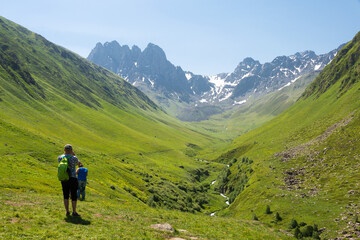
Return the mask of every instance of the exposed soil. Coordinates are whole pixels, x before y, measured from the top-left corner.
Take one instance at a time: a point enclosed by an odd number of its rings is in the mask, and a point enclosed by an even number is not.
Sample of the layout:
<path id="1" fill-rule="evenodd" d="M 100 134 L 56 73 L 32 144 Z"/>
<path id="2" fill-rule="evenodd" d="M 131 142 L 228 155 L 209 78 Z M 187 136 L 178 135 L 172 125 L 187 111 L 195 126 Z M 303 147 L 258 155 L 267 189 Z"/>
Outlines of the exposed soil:
<path id="1" fill-rule="evenodd" d="M 357 215 L 360 219 L 360 209 L 358 205 L 358 204 L 352 202 L 348 204 L 348 205 L 345 212 L 341 214 L 341 218 L 335 219 L 335 222 L 342 222 L 340 221 L 346 222 L 346 228 L 341 230 L 342 231 L 338 232 L 338 237 L 332 240 L 355 239 L 360 239 L 360 224 L 359 219 L 356 223 L 356 217 Z"/>
<path id="2" fill-rule="evenodd" d="M 311 147 L 322 142 L 338 128 L 345 126 L 350 123 L 353 118 L 351 113 L 348 117 L 341 121 L 333 125 L 327 129 L 324 133 L 317 137 L 307 142 L 284 151 L 274 154 L 275 157 L 281 157 L 280 161 L 285 162 L 290 161 L 288 160 L 294 159 L 301 156 L 305 156 L 307 162 L 314 162 L 316 158 L 321 152 L 313 151 Z M 282 189 L 293 190 L 297 190 L 301 188 L 300 185 L 304 181 L 299 178 L 299 176 L 306 176 L 306 166 L 302 166 L 304 167 L 294 168 L 288 169 L 283 172 L 284 176 L 285 187 L 282 187 Z M 315 195 L 317 191 L 317 188 L 313 188 L 306 194 L 304 193 L 300 194 L 300 197 L 306 197 L 310 195 Z M 326 153 L 327 149 L 325 148 L 322 153 Z"/>

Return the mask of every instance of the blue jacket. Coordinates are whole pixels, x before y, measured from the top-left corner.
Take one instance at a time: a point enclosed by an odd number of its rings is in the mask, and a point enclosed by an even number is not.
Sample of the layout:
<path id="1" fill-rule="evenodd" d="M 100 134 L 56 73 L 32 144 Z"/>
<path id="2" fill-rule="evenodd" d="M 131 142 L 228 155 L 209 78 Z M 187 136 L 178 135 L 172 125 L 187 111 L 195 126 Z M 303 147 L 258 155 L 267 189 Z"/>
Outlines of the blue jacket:
<path id="1" fill-rule="evenodd" d="M 80 167 L 78 170 L 78 180 L 85 181 L 87 180 L 87 175 L 88 171 L 87 168 Z"/>

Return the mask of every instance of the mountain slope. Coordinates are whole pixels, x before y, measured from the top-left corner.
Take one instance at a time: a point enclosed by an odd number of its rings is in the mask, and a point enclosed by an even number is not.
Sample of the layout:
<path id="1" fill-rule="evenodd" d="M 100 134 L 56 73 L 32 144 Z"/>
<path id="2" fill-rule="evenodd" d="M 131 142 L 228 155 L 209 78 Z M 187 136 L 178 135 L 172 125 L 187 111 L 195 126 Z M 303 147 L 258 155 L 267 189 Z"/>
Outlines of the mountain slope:
<path id="1" fill-rule="evenodd" d="M 2 217 L 0 221 L 0 238 L 9 239 L 64 239 L 73 238 L 164 239 L 173 237 L 218 239 L 222 238 L 277 239 L 284 236 L 257 222 L 219 218 L 215 219 L 203 214 L 190 214 L 189 212 L 210 212 L 225 206 L 222 197 L 212 192 L 208 183 L 222 165 L 195 161 L 196 155 L 219 141 L 192 130 L 167 115 L 138 90 L 114 74 L 93 64 L 14 23 L 0 17 L 0 156 L 2 164 L 0 171 L 0 210 Z M 86 201 L 79 203 L 78 210 L 83 216 L 75 218 L 64 216 L 60 184 L 56 176 L 56 157 L 61 154 L 65 143 L 71 143 L 80 159 L 89 170 Z M 169 222 L 180 231 L 166 233 L 152 229 L 150 224 Z"/>
<path id="2" fill-rule="evenodd" d="M 145 202 L 153 195 L 160 194 L 159 191 L 168 192 L 174 191 L 180 193 L 185 191 L 177 188 L 171 180 L 178 181 L 182 180 L 186 182 L 192 179 L 191 171 L 202 166 L 187 155 L 190 150 L 194 155 L 198 151 L 187 146 L 196 146 L 200 149 L 208 144 L 212 144 L 218 141 L 191 130 L 164 113 L 147 97 L 137 89 L 111 72 L 97 66 L 64 49 L 49 42 L 42 37 L 4 19 L 0 19 L 1 28 L 0 35 L 0 64 L 0 120 L 2 131 L 0 155 L 5 159 L 14 159 L 25 164 L 28 158 L 32 159 L 29 164 L 38 164 L 36 160 L 43 161 L 51 171 L 44 173 L 54 185 L 56 165 L 54 157 L 62 152 L 63 144 L 71 142 L 83 155 L 85 163 L 93 163 L 88 167 L 99 180 L 103 171 L 113 176 L 105 179 L 112 179 L 121 188 L 134 188 L 137 198 Z M 11 160 L 1 171 L 2 187 L 21 188 L 28 183 L 16 181 L 18 176 L 10 176 L 6 178 L 8 169 L 20 171 L 23 165 L 13 166 Z M 152 181 L 138 178 L 142 173 L 148 175 L 153 171 L 159 172 L 169 186 L 160 186 L 149 192 L 148 183 L 161 177 L 154 177 Z M 192 207 L 184 208 L 185 203 L 178 203 L 164 195 L 164 200 L 156 204 L 175 204 L 174 208 L 193 211 Z M 40 188 L 47 185 L 47 178 L 43 178 L 35 188 Z M 96 191 L 101 191 L 107 184 L 103 182 Z M 111 169 L 125 173 L 118 176 Z M 139 172 L 131 173 L 130 168 L 135 168 Z M 179 165 L 184 166 L 184 170 L 179 169 Z M 152 171 L 147 168 L 152 165 Z M 99 161 L 105 161 L 102 165 Z"/>
<path id="3" fill-rule="evenodd" d="M 359 185 L 359 166 L 358 162 L 360 151 L 360 110 L 360 86 L 359 71 L 360 62 L 358 58 L 360 42 L 358 33 L 352 41 L 346 45 L 306 91 L 303 98 L 284 112 L 266 124 L 238 138 L 229 146 L 228 150 L 217 158 L 218 161 L 231 163 L 229 171 L 222 174 L 217 183 L 217 188 L 230 196 L 231 205 L 229 209 L 222 214 L 251 218 L 255 213 L 261 221 L 267 222 L 283 229 L 288 228 L 292 219 L 312 225 L 317 224 L 319 228 L 323 228 L 321 238 L 330 238 L 351 236 L 355 238 L 360 238 L 357 230 L 358 226 L 354 219 L 359 213 L 358 203 Z M 282 221 L 271 222 L 276 212 L 282 217 Z M 272 214 L 265 214 L 266 205 L 270 206 Z M 331 75 L 334 71 L 339 73 L 338 77 Z M 299 228 L 304 232 L 306 227 Z"/>

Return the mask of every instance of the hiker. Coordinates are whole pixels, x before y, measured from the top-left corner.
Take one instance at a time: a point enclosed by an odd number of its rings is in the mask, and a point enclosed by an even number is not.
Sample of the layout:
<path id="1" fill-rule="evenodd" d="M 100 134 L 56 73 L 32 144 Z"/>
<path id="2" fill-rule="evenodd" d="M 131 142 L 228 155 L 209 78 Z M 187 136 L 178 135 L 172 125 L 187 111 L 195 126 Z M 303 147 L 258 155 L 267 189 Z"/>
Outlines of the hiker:
<path id="1" fill-rule="evenodd" d="M 88 171 L 87 168 L 84 168 L 82 162 L 81 164 L 80 162 L 79 167 L 76 171 L 78 178 L 78 182 L 79 188 L 78 186 L 77 196 L 81 201 L 85 200 L 85 189 L 87 181 L 87 175 Z M 80 193 L 82 196 L 81 200 L 80 198 Z"/>
<path id="2" fill-rule="evenodd" d="M 69 180 L 65 181 L 61 181 L 63 193 L 64 200 L 64 204 L 66 211 L 66 216 L 70 216 L 69 205 L 69 195 L 71 195 L 72 205 L 72 211 L 73 209 L 72 215 L 75 216 L 81 216 L 77 213 L 76 209 L 77 201 L 77 196 L 78 182 L 75 169 L 76 165 L 77 165 L 81 164 L 77 157 L 76 157 L 72 147 L 70 144 L 66 144 L 64 148 L 64 154 L 58 157 L 58 162 L 59 162 L 65 158 L 68 162 L 69 174 Z"/>

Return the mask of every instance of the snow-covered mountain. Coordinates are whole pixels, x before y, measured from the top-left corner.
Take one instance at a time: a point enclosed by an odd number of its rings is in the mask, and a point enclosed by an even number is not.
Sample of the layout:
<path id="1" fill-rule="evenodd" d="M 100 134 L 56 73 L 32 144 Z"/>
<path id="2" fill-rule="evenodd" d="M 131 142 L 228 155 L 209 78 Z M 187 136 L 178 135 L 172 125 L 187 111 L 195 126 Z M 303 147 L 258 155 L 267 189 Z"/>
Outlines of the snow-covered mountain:
<path id="1" fill-rule="evenodd" d="M 341 46 L 337 49 L 322 55 L 317 55 L 312 51 L 301 52 L 290 56 L 280 56 L 275 58 L 272 62 L 263 64 L 251 58 L 245 58 L 235 69 L 233 73 L 224 73 L 213 76 L 204 76 L 184 71 L 179 66 L 175 66 L 167 60 L 165 53 L 161 48 L 151 43 L 142 51 L 135 45 L 131 49 L 126 45 L 122 46 L 115 41 L 103 44 L 98 43 L 88 57 L 89 60 L 114 72 L 142 90 L 146 93 L 150 93 L 154 96 L 163 96 L 193 105 L 197 106 L 203 104 L 212 104 L 233 105 L 245 103 L 250 96 L 259 97 L 268 93 L 276 91 L 295 82 L 300 77 L 305 74 L 322 69 L 334 58 Z"/>
<path id="2" fill-rule="evenodd" d="M 254 95 L 255 97 L 264 95 L 271 92 L 281 89 L 292 84 L 303 75 L 315 71 L 321 70 L 334 58 L 341 47 L 328 53 L 318 56 L 312 51 L 307 51 L 288 56 L 280 56 L 275 58 L 272 62 L 263 64 L 251 58 L 245 58 L 236 68 L 233 73 L 225 74 L 220 74 L 209 77 L 209 82 L 213 84 L 213 86 L 210 91 L 202 95 L 202 101 L 212 103 L 226 101 L 235 104 L 244 103 L 249 96 Z"/>

